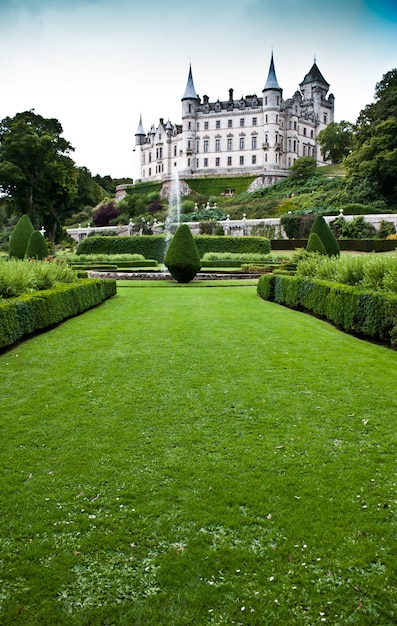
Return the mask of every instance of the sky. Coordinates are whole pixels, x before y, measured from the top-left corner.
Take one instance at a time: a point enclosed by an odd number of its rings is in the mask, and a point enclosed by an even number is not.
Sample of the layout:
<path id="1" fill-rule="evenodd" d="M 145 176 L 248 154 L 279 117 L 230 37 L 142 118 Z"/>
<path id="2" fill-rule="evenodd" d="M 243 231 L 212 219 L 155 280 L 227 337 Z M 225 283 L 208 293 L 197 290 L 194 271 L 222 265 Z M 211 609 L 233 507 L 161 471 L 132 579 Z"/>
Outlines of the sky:
<path id="1" fill-rule="evenodd" d="M 293 95 L 315 60 L 335 97 L 335 121 L 345 120 L 354 122 L 363 108 L 374 101 L 375 86 L 389 70 L 397 68 L 397 0 L 200 0 L 196 2 L 175 0 L 0 0 L 0 119 L 31 109 L 44 117 L 58 119 L 63 128 L 63 135 L 76 149 L 71 155 L 77 165 L 87 167 L 92 173 L 118 178 L 135 176 L 134 137 L 141 114 L 145 132 L 162 117 L 174 123 L 181 123 L 181 103 L 191 63 L 196 93 L 209 95 L 210 101 L 227 100 L 229 88 L 234 88 L 234 98 L 256 93 L 259 97 L 266 82 L 272 51 L 278 80 L 285 100 Z"/>

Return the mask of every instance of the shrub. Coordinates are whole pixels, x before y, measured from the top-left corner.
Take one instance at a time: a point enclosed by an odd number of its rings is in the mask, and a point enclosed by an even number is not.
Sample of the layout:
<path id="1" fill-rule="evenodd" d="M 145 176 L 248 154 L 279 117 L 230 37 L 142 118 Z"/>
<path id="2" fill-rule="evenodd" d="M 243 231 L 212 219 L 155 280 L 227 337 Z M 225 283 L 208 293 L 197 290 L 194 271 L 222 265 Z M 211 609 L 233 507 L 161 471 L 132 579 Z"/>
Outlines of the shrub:
<path id="1" fill-rule="evenodd" d="M 201 258 L 206 252 L 228 252 L 236 254 L 247 253 L 259 253 L 267 256 L 271 251 L 270 242 L 267 238 L 261 237 L 218 236 L 198 235 L 193 237 L 194 239 Z"/>
<path id="2" fill-rule="evenodd" d="M 304 239 L 308 237 L 310 233 L 315 217 L 313 214 L 300 215 L 294 214 L 285 214 L 280 218 L 280 223 L 286 234 L 289 239 Z"/>
<path id="3" fill-rule="evenodd" d="M 187 283 L 191 281 L 200 269 L 200 259 L 198 251 L 190 229 L 186 224 L 182 224 L 177 230 L 168 248 L 165 259 L 165 264 L 172 276 L 176 279 L 178 283 Z"/>
<path id="4" fill-rule="evenodd" d="M 34 230 L 31 234 L 29 240 L 26 250 L 26 257 L 31 259 L 42 260 L 48 256 L 48 248 L 47 243 L 44 237 L 40 231 Z"/>
<path id="5" fill-rule="evenodd" d="M 34 228 L 28 215 L 24 214 L 18 221 L 11 235 L 10 242 L 9 253 L 10 257 L 21 259 L 25 258 L 26 251 L 29 241 L 31 235 L 34 230 Z"/>
<path id="6" fill-rule="evenodd" d="M 323 255 L 326 255 L 327 253 L 323 243 L 317 233 L 313 232 L 309 235 L 309 239 L 306 247 L 306 251 L 309 252 L 317 252 Z"/>
<path id="7" fill-rule="evenodd" d="M 120 215 L 120 211 L 118 207 L 116 207 L 113 201 L 100 205 L 93 214 L 92 217 L 95 226 L 102 227 L 108 226 L 110 223 L 110 221 L 116 218 Z"/>
<path id="8" fill-rule="evenodd" d="M 340 250 L 339 245 L 335 237 L 327 223 L 322 215 L 318 215 L 315 219 L 310 232 L 310 236 L 313 233 L 317 234 L 321 241 L 325 249 L 326 254 L 329 256 L 337 256 L 340 254 Z"/>
<path id="9" fill-rule="evenodd" d="M 378 229 L 377 236 L 381 239 L 385 239 L 392 235 L 396 233 L 396 229 L 394 224 L 393 222 L 389 222 L 385 220 L 382 220 L 380 224 L 379 231 Z"/>
<path id="10" fill-rule="evenodd" d="M 166 239 L 165 235 L 156 235 L 148 236 L 141 236 L 121 237 L 113 236 L 105 237 L 95 236 L 87 238 L 78 244 L 76 251 L 76 255 L 85 254 L 89 255 L 108 254 L 142 254 L 144 258 L 155 259 L 159 262 L 163 262 L 166 244 Z"/>

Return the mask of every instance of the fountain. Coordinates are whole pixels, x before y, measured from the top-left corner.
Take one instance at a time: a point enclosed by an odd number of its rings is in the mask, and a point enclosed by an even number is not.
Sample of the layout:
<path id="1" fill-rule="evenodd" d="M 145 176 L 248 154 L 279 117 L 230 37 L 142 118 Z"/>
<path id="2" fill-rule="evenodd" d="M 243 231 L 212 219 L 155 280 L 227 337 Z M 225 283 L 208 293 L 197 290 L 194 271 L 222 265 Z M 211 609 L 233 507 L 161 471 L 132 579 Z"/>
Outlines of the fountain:
<path id="1" fill-rule="evenodd" d="M 171 226 L 176 224 L 177 228 L 180 224 L 180 207 L 181 191 L 178 170 L 174 168 L 172 175 L 168 206 L 168 212 L 165 226 L 166 228 L 166 232 L 172 232 L 173 228 Z"/>

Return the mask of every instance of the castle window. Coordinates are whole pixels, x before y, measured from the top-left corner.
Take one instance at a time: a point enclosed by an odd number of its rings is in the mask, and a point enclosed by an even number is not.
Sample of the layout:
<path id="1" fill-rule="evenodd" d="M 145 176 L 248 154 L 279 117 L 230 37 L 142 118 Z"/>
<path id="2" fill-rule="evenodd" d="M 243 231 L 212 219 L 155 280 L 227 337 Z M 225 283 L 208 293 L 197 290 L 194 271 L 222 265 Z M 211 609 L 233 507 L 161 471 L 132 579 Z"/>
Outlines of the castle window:
<path id="1" fill-rule="evenodd" d="M 187 149 L 190 150 L 191 150 L 191 140 L 188 140 L 188 142 Z"/>
<path id="2" fill-rule="evenodd" d="M 257 119 L 258 118 L 254 117 L 252 119 L 252 124 L 253 126 L 257 126 Z"/>
<path id="3" fill-rule="evenodd" d="M 277 96 L 277 105 L 281 104 L 280 103 L 280 98 L 281 97 Z"/>
<path id="4" fill-rule="evenodd" d="M 240 156 L 240 165 L 244 165 L 244 156 Z"/>
<path id="5" fill-rule="evenodd" d="M 279 117 L 280 116 L 276 115 L 276 124 L 280 123 L 279 122 Z"/>
<path id="6" fill-rule="evenodd" d="M 188 167 L 190 167 L 191 160 L 192 159 L 188 158 Z"/>
<path id="7" fill-rule="evenodd" d="M 327 114 L 324 114 L 323 118 L 324 124 L 327 124 Z"/>
<path id="8" fill-rule="evenodd" d="M 291 159 L 289 156 L 288 161 L 288 167 L 291 167 Z"/>
<path id="9" fill-rule="evenodd" d="M 196 130 L 199 131 L 199 122 L 197 122 L 196 126 Z"/>
<path id="10" fill-rule="evenodd" d="M 232 119 L 228 119 L 228 128 L 232 128 L 233 124 L 233 120 Z"/>
<path id="11" fill-rule="evenodd" d="M 289 120 L 288 128 L 291 129 L 292 129 L 292 120 Z"/>
<path id="12" fill-rule="evenodd" d="M 196 162 L 196 168 L 199 168 L 199 160 L 197 157 Z"/>
<path id="13" fill-rule="evenodd" d="M 303 135 L 306 136 L 307 131 L 305 126 L 303 129 Z"/>
<path id="14" fill-rule="evenodd" d="M 145 154 L 143 154 L 143 162 L 142 160 L 144 166 L 145 162 Z"/>
<path id="15" fill-rule="evenodd" d="M 204 140 L 204 152 L 208 152 L 209 145 L 209 141 L 208 140 Z"/>
<path id="16" fill-rule="evenodd" d="M 268 103 L 268 99 L 266 95 L 264 104 L 267 105 Z"/>
<path id="17" fill-rule="evenodd" d="M 149 176 L 151 176 L 151 171 L 152 171 L 150 167 L 149 169 Z"/>
<path id="18" fill-rule="evenodd" d="M 216 129 L 220 129 L 221 125 L 221 124 L 220 120 L 216 120 Z"/>
<path id="19" fill-rule="evenodd" d="M 197 141 L 196 144 L 196 151 L 198 154 L 199 150 L 199 141 Z"/>
<path id="20" fill-rule="evenodd" d="M 188 129 L 191 130 L 191 122 L 188 122 Z"/>
<path id="21" fill-rule="evenodd" d="M 267 159 L 268 156 L 266 152 L 265 155 L 265 162 L 267 162 L 268 158 Z"/>
<path id="22" fill-rule="evenodd" d="M 215 150 L 216 152 L 220 152 L 221 147 L 220 143 L 221 145 L 220 139 L 216 139 L 215 142 Z"/>
<path id="23" fill-rule="evenodd" d="M 233 140 L 232 138 L 228 138 L 227 141 L 227 149 L 228 151 L 232 151 L 233 147 L 232 148 Z"/>
<path id="24" fill-rule="evenodd" d="M 240 150 L 244 150 L 245 148 L 245 139 L 244 137 L 240 137 L 239 143 L 240 149 Z"/>
<path id="25" fill-rule="evenodd" d="M 190 103 L 188 106 L 188 112 L 191 113 L 192 106 Z"/>
<path id="26" fill-rule="evenodd" d="M 291 139 L 289 139 L 288 142 L 288 150 L 290 153 L 292 145 L 291 144 Z"/>
<path id="27" fill-rule="evenodd" d="M 240 127 L 244 127 L 245 123 L 245 119 L 244 118 L 240 118 Z"/>
<path id="28" fill-rule="evenodd" d="M 293 151 L 296 152 L 297 150 L 297 144 L 296 140 L 294 140 L 293 145 Z"/>
<path id="29" fill-rule="evenodd" d="M 294 130 L 297 130 L 297 123 L 298 122 L 294 121 Z"/>
<path id="30" fill-rule="evenodd" d="M 268 144 L 268 134 L 265 134 L 265 144 Z"/>
<path id="31" fill-rule="evenodd" d="M 220 159 L 218 156 L 215 161 L 216 168 L 217 167 L 221 166 L 220 165 Z"/>
<path id="32" fill-rule="evenodd" d="M 265 118 L 265 122 L 267 125 L 268 121 L 268 116 L 266 113 Z"/>
<path id="33" fill-rule="evenodd" d="M 204 158 L 204 167 L 208 167 L 208 158 Z"/>
<path id="34" fill-rule="evenodd" d="M 232 158 L 233 157 L 229 156 L 227 158 L 227 164 L 229 167 L 232 166 Z"/>
<path id="35" fill-rule="evenodd" d="M 177 155 L 177 147 L 175 144 L 174 149 L 174 157 L 178 156 Z"/>
<path id="36" fill-rule="evenodd" d="M 257 149 L 257 138 L 258 137 L 254 136 L 252 138 L 252 149 Z"/>
<path id="37" fill-rule="evenodd" d="M 204 123 L 204 129 L 207 130 L 208 130 L 209 126 L 209 122 L 207 121 L 205 122 Z"/>
<path id="38" fill-rule="evenodd" d="M 311 130 L 311 134 L 310 135 L 312 139 L 314 136 L 314 132 L 315 131 Z"/>
<path id="39" fill-rule="evenodd" d="M 149 163 L 151 163 L 152 159 L 152 154 L 153 153 L 149 152 Z"/>
<path id="40" fill-rule="evenodd" d="M 255 165 L 257 161 L 257 159 L 256 155 L 252 155 L 252 164 Z"/>

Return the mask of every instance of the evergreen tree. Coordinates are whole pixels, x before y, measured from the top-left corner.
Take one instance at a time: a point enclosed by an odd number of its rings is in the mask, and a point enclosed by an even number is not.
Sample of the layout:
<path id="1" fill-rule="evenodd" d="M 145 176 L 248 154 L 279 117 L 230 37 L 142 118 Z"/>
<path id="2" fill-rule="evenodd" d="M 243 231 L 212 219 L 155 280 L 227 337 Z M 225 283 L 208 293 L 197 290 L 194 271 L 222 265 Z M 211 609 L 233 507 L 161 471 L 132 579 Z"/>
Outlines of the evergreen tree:
<path id="1" fill-rule="evenodd" d="M 306 249 L 307 252 L 317 252 L 323 255 L 327 255 L 327 253 L 323 243 L 317 233 L 313 232 L 312 232 L 309 237 Z"/>
<path id="2" fill-rule="evenodd" d="M 318 215 L 315 220 L 312 226 L 310 233 L 309 238 L 312 233 L 316 233 L 320 239 L 325 249 L 325 253 L 329 256 L 339 256 L 340 252 L 340 248 L 338 243 L 333 233 L 322 215 Z"/>
<path id="3" fill-rule="evenodd" d="M 20 259 L 25 259 L 26 251 L 29 241 L 31 235 L 34 230 L 34 228 L 28 215 L 24 214 L 18 221 L 11 235 L 9 249 L 9 256 Z"/>
<path id="4" fill-rule="evenodd" d="M 176 279 L 178 283 L 189 283 L 195 276 L 201 267 L 199 254 L 191 232 L 187 224 L 182 224 L 177 230 L 168 248 L 165 259 L 165 264 L 172 276 Z"/>
<path id="5" fill-rule="evenodd" d="M 47 243 L 44 237 L 40 231 L 34 230 L 31 234 L 29 240 L 26 250 L 26 257 L 32 259 L 41 260 L 48 256 L 48 248 Z"/>

